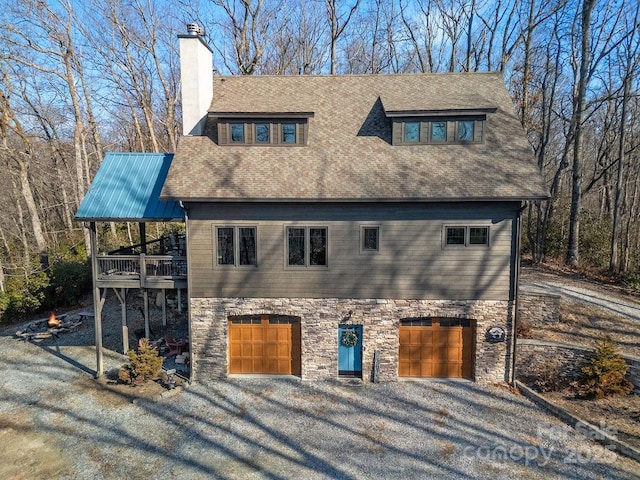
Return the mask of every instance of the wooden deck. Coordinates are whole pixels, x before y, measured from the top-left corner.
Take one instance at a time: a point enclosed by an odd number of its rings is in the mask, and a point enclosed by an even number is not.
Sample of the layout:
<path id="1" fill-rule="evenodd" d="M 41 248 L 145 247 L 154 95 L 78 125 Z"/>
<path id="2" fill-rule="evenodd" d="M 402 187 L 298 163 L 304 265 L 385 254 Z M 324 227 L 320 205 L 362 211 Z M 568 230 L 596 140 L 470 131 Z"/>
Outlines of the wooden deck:
<path id="1" fill-rule="evenodd" d="M 187 258 L 183 256 L 161 255 L 101 255 L 97 256 L 98 270 L 96 274 L 96 287 L 101 288 L 139 288 L 164 289 L 187 288 Z"/>

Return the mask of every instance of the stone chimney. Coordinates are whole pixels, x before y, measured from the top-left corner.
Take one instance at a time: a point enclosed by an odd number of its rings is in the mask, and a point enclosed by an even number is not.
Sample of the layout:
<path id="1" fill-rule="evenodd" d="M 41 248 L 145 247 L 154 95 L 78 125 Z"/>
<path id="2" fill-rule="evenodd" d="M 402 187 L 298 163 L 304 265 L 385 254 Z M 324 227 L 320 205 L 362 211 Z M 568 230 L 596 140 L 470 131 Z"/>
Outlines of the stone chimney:
<path id="1" fill-rule="evenodd" d="M 213 72 L 212 51 L 204 39 L 205 33 L 203 29 L 196 24 L 190 22 L 187 26 L 187 34 L 179 35 L 181 81 L 183 135 L 202 135 L 213 94 Z"/>

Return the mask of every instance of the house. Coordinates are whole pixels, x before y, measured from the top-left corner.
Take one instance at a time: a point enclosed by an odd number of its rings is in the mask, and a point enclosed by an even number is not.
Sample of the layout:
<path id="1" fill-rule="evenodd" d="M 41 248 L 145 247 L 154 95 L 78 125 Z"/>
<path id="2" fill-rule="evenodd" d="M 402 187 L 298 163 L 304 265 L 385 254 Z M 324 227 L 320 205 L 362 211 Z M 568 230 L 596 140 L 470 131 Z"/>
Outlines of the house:
<path id="1" fill-rule="evenodd" d="M 193 380 L 210 381 L 230 375 L 261 374 L 298 375 L 303 381 L 358 377 L 365 381 L 391 381 L 406 377 L 462 377 L 485 383 L 509 380 L 513 374 L 514 323 L 519 263 L 520 220 L 524 201 L 545 199 L 548 195 L 500 73 L 321 76 L 212 76 L 211 50 L 195 28 L 180 37 L 184 130 L 161 193 L 162 200 L 180 202 L 186 213 L 190 331 Z"/>

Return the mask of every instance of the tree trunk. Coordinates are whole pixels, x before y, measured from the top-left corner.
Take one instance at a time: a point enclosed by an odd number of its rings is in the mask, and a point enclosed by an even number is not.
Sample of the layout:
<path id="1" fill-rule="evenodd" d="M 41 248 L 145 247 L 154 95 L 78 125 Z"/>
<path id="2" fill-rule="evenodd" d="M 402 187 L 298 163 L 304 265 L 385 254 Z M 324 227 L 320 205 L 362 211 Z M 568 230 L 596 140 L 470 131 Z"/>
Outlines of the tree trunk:
<path id="1" fill-rule="evenodd" d="M 20 168 L 19 176 L 20 178 L 20 186 L 21 194 L 25 201 L 30 217 L 35 241 L 39 252 L 44 252 L 47 248 L 47 244 L 43 233 L 42 224 L 36 203 L 33 194 L 28 172 L 28 164 L 23 161 L 19 162 Z"/>
<path id="2" fill-rule="evenodd" d="M 569 238 L 566 262 L 572 266 L 577 266 L 579 262 L 579 222 L 581 203 L 582 173 L 582 157 L 583 153 L 582 138 L 582 126 L 586 100 L 586 91 L 590 58 L 590 29 L 591 15 L 595 0 L 584 0 L 581 16 L 581 54 L 577 93 L 574 102 L 573 120 L 574 130 L 572 186 L 571 208 L 569 230 Z"/>
<path id="3" fill-rule="evenodd" d="M 24 264 L 30 263 L 31 253 L 26 233 L 27 229 L 25 228 L 24 221 L 24 215 L 21 202 L 17 200 L 16 204 L 16 208 L 17 218 L 16 222 L 20 233 L 20 237 L 24 252 L 23 256 L 24 260 Z M 19 198 L 19 194 L 17 186 L 14 179 L 12 179 L 12 186 L 14 194 L 14 198 Z"/>
<path id="4" fill-rule="evenodd" d="M 613 210 L 613 220 L 609 271 L 614 274 L 619 272 L 618 238 L 620 234 L 620 219 L 623 189 L 624 154 L 626 138 L 626 118 L 627 106 L 632 80 L 632 76 L 630 73 L 625 76 L 624 82 L 619 134 L 619 141 L 617 165 L 617 176 L 615 190 L 615 198 Z"/>

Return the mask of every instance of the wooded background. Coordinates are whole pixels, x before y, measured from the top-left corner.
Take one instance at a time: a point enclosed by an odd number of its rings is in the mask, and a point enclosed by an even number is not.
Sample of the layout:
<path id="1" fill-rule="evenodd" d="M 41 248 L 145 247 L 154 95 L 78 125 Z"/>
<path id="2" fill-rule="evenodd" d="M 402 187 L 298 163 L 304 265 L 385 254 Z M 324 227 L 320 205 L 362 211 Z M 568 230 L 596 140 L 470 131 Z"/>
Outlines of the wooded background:
<path id="1" fill-rule="evenodd" d="M 551 201 L 528 204 L 524 228 L 524 247 L 536 263 L 553 256 L 573 265 L 599 269 L 640 284 L 639 249 L 640 112 L 638 75 L 640 68 L 640 9 L 638 0 L 202 0 L 198 2 L 153 0 L 17 0 L 4 3 L 0 19 L 0 293 L 11 278 L 30 278 L 42 270 L 41 254 L 46 251 L 51 259 L 86 256 L 86 230 L 72 218 L 106 151 L 174 152 L 180 123 L 178 34 L 186 33 L 186 23 L 195 22 L 204 27 L 213 52 L 216 73 L 246 75 L 365 74 L 421 72 L 501 71 L 538 163 L 549 185 Z M 101 226 L 102 241 L 114 246 L 137 242 L 136 233 L 127 224 Z M 159 236 L 162 225 L 148 232 Z"/>

